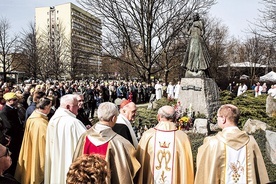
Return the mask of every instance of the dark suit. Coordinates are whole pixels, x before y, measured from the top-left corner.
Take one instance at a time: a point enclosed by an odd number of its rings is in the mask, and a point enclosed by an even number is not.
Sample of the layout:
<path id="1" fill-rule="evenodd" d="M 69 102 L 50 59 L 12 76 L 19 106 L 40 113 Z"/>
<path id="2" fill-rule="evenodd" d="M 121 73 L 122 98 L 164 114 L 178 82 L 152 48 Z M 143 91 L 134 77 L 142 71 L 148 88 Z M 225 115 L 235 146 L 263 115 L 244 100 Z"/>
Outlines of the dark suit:
<path id="1" fill-rule="evenodd" d="M 79 108 L 78 111 L 78 113 L 76 117 L 78 119 L 86 126 L 86 125 L 90 125 L 91 126 L 92 125 L 90 121 L 89 120 L 88 115 L 85 114 L 85 110 L 83 108 Z"/>
<path id="2" fill-rule="evenodd" d="M 117 133 L 126 139 L 133 145 L 133 141 L 129 130 L 127 126 L 125 124 L 121 124 L 117 123 L 113 126 L 115 127 L 112 127 L 113 131 Z"/>
<path id="3" fill-rule="evenodd" d="M 12 159 L 12 163 L 11 167 L 7 170 L 7 173 L 9 173 L 12 175 L 14 175 L 19 154 L 23 137 L 24 132 L 23 125 L 20 120 L 18 114 L 18 110 L 7 105 L 6 104 L 0 113 L 0 116 L 3 122 L 3 126 L 4 132 L 5 134 L 11 137 L 11 141 L 8 147 L 12 153 L 11 157 Z"/>

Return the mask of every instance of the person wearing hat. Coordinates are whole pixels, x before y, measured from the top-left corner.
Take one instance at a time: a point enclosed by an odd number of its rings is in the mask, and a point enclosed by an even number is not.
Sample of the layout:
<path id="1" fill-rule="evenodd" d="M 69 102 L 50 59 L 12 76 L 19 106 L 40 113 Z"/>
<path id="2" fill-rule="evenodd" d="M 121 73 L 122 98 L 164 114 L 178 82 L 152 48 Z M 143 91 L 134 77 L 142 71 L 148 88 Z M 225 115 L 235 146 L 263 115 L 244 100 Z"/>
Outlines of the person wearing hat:
<path id="1" fill-rule="evenodd" d="M 132 122 L 135 120 L 137 108 L 135 103 L 128 100 L 122 100 L 121 104 L 120 105 L 120 113 L 117 119 L 116 123 L 112 129 L 113 129 L 113 131 L 124 137 L 126 139 L 127 139 L 136 149 L 138 145 L 138 141 L 135 133 L 132 127 Z"/>
<path id="2" fill-rule="evenodd" d="M 11 156 L 13 162 L 11 166 L 7 171 L 8 174 L 14 175 L 15 170 L 21 146 L 24 131 L 23 124 L 20 119 L 18 113 L 17 104 L 18 106 L 18 96 L 13 92 L 8 92 L 3 95 L 4 100 L 5 99 L 6 103 L 1 112 L 0 113 L 0 117 L 3 121 L 3 125 L 2 129 L 3 133 L 11 138 L 9 146 L 8 146 L 10 150 L 13 154 Z"/>

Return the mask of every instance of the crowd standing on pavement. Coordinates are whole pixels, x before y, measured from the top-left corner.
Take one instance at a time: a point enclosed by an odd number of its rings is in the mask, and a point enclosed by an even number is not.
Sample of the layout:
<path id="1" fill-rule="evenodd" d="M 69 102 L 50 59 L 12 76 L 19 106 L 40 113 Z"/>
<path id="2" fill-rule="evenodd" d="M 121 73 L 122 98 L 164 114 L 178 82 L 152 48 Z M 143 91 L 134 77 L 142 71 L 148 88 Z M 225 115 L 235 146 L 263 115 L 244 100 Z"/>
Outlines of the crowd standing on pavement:
<path id="1" fill-rule="evenodd" d="M 163 98 L 174 99 L 179 99 L 180 81 L 174 84 L 170 82 L 168 86 L 162 82 L 149 83 L 130 81 L 82 81 L 51 81 L 27 84 L 21 84 L 13 85 L 0 81 L 1 88 L 0 95 L 0 181 L 10 180 L 15 183 L 44 183 L 48 184 L 55 183 L 62 184 L 68 182 L 89 181 L 93 183 L 118 183 L 133 183 L 147 181 L 151 183 L 174 181 L 182 183 L 193 183 L 194 168 L 192 160 L 191 148 L 188 136 L 183 132 L 179 132 L 173 123 L 176 115 L 175 109 L 168 106 L 163 107 L 159 109 L 157 117 L 159 124 L 154 128 L 145 133 L 140 142 L 132 127 L 136 116 L 137 104 L 149 102 Z M 100 173 L 96 173 L 83 167 L 89 160 L 97 162 L 102 165 Z M 257 83 L 254 89 L 255 93 L 262 91 L 266 88 Z M 271 95 L 276 95 L 274 87 L 267 91 Z M 157 152 L 153 152 L 152 147 L 156 146 L 155 142 L 159 142 Z M 79 175 L 74 172 L 89 173 L 89 176 Z M 248 87 L 241 87 L 242 91 L 241 95 L 246 91 Z M 91 122 L 96 115 L 99 122 Z M 96 159 L 87 156 L 92 154 L 98 156 Z M 151 168 L 155 171 L 150 173 L 145 171 Z M 180 172 L 183 166 L 186 171 L 185 173 Z M 144 164 L 145 159 L 150 167 Z M 169 135 L 163 137 L 164 132 Z M 183 156 L 179 157 L 180 150 Z M 170 145 L 176 145 L 173 149 Z M 174 165 L 178 167 L 171 168 Z M 180 163 L 186 164 L 176 165 Z M 74 177 L 78 177 L 75 181 Z"/>

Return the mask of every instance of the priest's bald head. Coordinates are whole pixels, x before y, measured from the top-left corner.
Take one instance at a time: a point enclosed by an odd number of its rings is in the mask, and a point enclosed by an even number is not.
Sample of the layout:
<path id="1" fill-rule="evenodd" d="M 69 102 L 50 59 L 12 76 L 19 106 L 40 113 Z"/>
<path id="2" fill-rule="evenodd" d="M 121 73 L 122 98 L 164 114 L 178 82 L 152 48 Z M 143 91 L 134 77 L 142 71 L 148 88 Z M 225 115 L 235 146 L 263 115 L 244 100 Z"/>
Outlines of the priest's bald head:
<path id="1" fill-rule="evenodd" d="M 164 106 L 160 108 L 159 108 L 157 116 L 158 121 L 166 121 L 175 122 L 176 117 L 176 113 L 174 108 L 171 106 L 165 105 L 167 106 Z"/>

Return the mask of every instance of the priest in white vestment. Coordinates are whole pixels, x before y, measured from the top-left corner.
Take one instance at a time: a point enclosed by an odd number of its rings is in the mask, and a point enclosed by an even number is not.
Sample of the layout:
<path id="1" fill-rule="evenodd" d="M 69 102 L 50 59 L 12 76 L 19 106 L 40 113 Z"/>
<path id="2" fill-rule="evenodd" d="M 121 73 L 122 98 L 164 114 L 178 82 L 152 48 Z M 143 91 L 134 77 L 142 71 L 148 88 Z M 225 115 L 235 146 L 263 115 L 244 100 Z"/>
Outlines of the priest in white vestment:
<path id="1" fill-rule="evenodd" d="M 72 162 L 73 155 L 79 138 L 86 130 L 85 126 L 76 117 L 78 110 L 78 103 L 77 96 L 72 94 L 68 94 L 61 97 L 60 103 L 60 107 L 58 108 L 48 124 L 46 138 L 46 146 L 45 165 L 44 184 L 66 184 L 66 179 L 67 173 Z"/>

